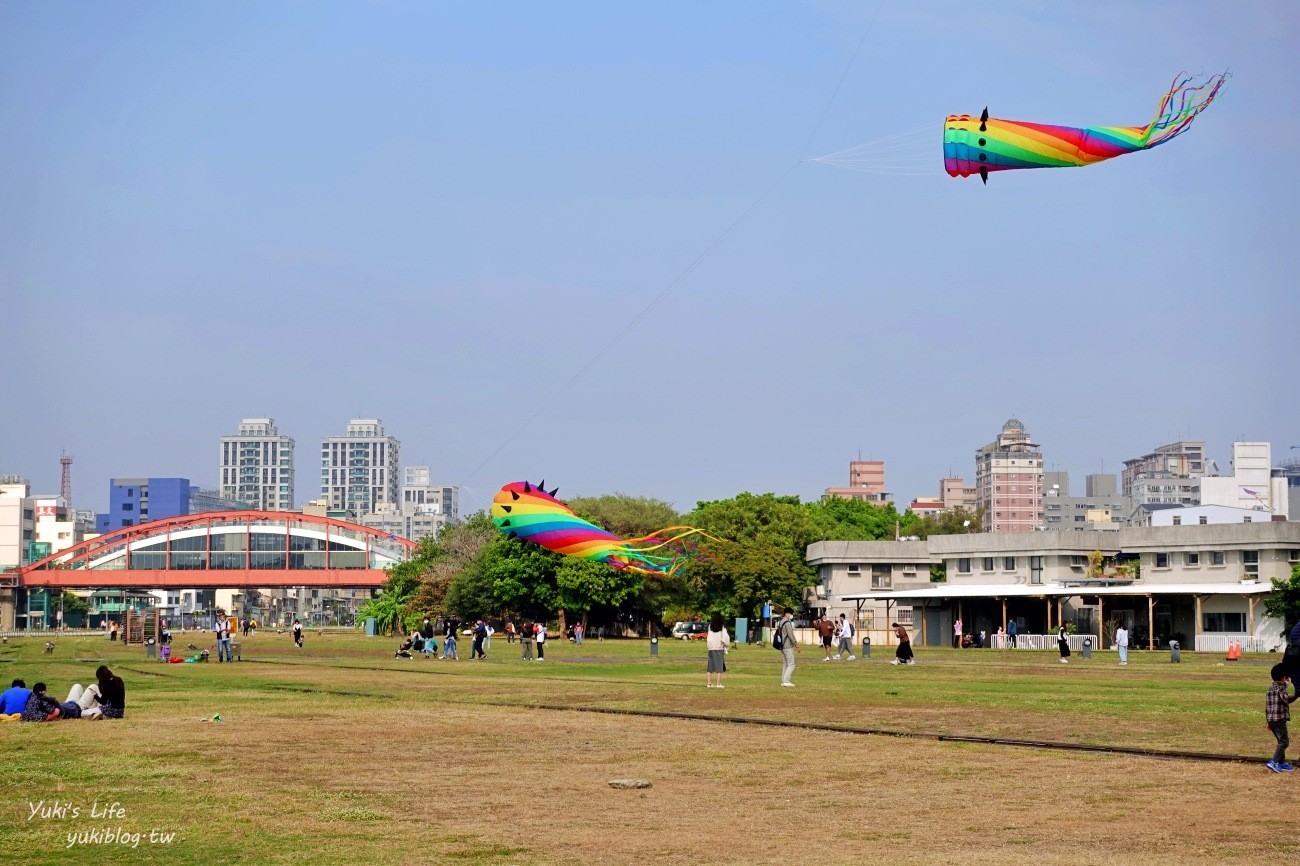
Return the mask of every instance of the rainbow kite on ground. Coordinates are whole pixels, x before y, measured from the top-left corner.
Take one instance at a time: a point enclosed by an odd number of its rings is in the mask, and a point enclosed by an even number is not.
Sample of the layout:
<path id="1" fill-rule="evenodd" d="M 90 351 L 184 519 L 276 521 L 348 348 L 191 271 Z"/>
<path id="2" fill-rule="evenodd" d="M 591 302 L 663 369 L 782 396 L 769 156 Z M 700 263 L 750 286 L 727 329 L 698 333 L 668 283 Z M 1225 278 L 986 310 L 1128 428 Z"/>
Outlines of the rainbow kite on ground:
<path id="1" fill-rule="evenodd" d="M 623 539 L 579 517 L 565 504 L 554 498 L 557 488 L 548 493 L 542 487 L 525 481 L 506 484 L 494 497 L 490 512 L 494 525 L 509 537 L 532 542 L 556 553 L 602 562 L 614 568 L 647 574 L 671 575 L 698 550 L 685 540 L 692 535 L 705 535 L 701 530 L 683 526 L 668 527 L 643 538 Z"/>
<path id="2" fill-rule="evenodd" d="M 946 119 L 944 137 L 944 163 L 946 172 L 953 177 L 979 174 L 986 184 L 989 172 L 1033 168 L 1083 166 L 1163 144 L 1187 130 L 1196 116 L 1215 100 L 1226 79 L 1227 73 L 1212 76 L 1201 83 L 1181 72 L 1161 100 L 1152 122 L 1142 127 L 1098 127 L 1078 128 L 990 118 L 987 107 L 980 117 L 951 115 Z"/>

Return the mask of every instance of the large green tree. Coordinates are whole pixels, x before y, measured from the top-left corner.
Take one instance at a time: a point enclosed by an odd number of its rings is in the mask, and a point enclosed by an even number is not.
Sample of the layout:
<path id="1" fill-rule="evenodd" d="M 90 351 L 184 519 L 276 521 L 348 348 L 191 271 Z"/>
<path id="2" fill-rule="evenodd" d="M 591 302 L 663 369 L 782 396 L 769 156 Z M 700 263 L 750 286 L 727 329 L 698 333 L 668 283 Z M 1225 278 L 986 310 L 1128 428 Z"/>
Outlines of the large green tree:
<path id="1" fill-rule="evenodd" d="M 1265 612 L 1270 616 L 1278 618 L 1282 623 L 1284 637 L 1289 634 L 1289 630 L 1300 618 L 1300 563 L 1292 566 L 1291 576 L 1288 580 L 1272 579 L 1273 591 L 1264 599 Z"/>

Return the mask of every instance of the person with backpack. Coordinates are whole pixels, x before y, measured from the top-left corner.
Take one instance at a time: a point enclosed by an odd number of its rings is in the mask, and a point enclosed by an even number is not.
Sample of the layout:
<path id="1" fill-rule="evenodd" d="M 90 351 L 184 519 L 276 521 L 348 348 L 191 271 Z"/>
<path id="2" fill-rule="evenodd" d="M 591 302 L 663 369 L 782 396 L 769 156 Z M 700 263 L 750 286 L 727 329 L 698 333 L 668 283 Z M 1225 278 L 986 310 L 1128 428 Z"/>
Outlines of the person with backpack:
<path id="1" fill-rule="evenodd" d="M 833 659 L 840 660 L 842 655 L 847 657 L 847 660 L 854 660 L 856 656 L 852 655 L 852 639 L 854 635 L 854 626 L 842 612 L 838 626 L 838 647 Z"/>
<path id="2" fill-rule="evenodd" d="M 776 628 L 773 638 L 773 647 L 781 651 L 783 658 L 783 663 L 781 679 L 781 687 L 795 687 L 792 678 L 795 667 L 795 654 L 801 651 L 794 634 L 793 617 L 793 608 L 786 607 L 783 612 L 783 616 Z"/>

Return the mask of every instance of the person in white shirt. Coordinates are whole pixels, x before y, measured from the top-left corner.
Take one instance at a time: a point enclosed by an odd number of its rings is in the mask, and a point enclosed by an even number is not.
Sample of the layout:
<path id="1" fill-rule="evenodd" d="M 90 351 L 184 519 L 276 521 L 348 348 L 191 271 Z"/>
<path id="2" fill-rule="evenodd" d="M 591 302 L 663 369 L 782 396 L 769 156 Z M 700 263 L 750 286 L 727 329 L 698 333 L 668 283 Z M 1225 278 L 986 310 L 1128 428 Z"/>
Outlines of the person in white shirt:
<path id="1" fill-rule="evenodd" d="M 842 655 L 847 657 L 847 660 L 854 660 L 856 656 L 852 655 L 852 639 L 854 635 L 854 625 L 846 619 L 846 614 L 840 614 L 837 632 L 838 644 L 837 651 L 833 658 L 838 661 Z"/>
<path id="2" fill-rule="evenodd" d="M 1120 660 L 1119 665 L 1127 665 L 1127 657 L 1129 642 L 1128 630 L 1121 623 L 1116 630 L 1115 636 Z"/>
<path id="3" fill-rule="evenodd" d="M 544 651 L 547 635 L 547 629 L 544 621 L 537 624 L 536 641 L 537 661 L 544 660 Z"/>
<path id="4" fill-rule="evenodd" d="M 722 681 L 722 676 L 725 671 L 725 656 L 729 648 L 730 638 L 723 624 L 723 617 L 719 614 L 714 614 L 711 620 L 707 638 L 708 661 L 707 665 L 706 682 L 707 687 L 724 688 Z M 715 673 L 717 681 L 715 686 L 714 679 Z"/>

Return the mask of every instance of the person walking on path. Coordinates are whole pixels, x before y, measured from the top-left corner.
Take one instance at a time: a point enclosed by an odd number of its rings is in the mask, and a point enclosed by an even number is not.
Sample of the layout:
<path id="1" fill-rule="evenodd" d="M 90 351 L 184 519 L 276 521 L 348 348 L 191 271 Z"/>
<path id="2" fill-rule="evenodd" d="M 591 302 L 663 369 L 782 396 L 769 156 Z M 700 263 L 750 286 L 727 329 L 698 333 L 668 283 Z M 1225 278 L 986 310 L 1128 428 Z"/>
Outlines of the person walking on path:
<path id="1" fill-rule="evenodd" d="M 1058 646 L 1060 654 L 1060 663 L 1067 664 L 1071 653 L 1068 641 L 1066 625 L 1061 624 L 1058 630 Z"/>
<path id="2" fill-rule="evenodd" d="M 783 611 L 783 616 L 777 627 L 777 634 L 780 639 L 780 648 L 783 658 L 783 664 L 781 678 L 781 687 L 795 687 L 792 678 L 795 667 L 795 654 L 801 651 L 794 634 L 793 617 L 793 608 L 786 607 Z"/>
<path id="3" fill-rule="evenodd" d="M 581 622 L 579 622 L 574 627 L 574 636 L 576 645 L 582 645 L 585 632 L 585 628 Z"/>
<path id="4" fill-rule="evenodd" d="M 1127 665 L 1127 658 L 1129 642 L 1129 636 L 1127 630 L 1121 622 L 1116 630 L 1115 636 L 1120 659 L 1119 663 L 1122 667 Z"/>
<path id="5" fill-rule="evenodd" d="M 454 632 L 448 631 L 444 638 L 444 645 L 442 659 L 447 659 L 458 660 L 458 655 L 456 637 Z"/>
<path id="6" fill-rule="evenodd" d="M 724 688 L 722 681 L 722 676 L 726 669 L 725 664 L 725 657 L 728 651 L 730 640 L 728 633 L 723 624 L 723 617 L 719 614 L 714 614 L 711 620 L 708 633 L 706 637 L 708 656 L 706 678 L 707 687 Z M 716 673 L 716 686 L 713 680 Z"/>
<path id="7" fill-rule="evenodd" d="M 483 624 L 485 631 L 483 641 L 483 649 L 485 650 L 490 648 L 490 642 L 495 630 L 490 623 L 484 621 Z"/>
<path id="8" fill-rule="evenodd" d="M 544 660 L 544 650 L 547 637 L 547 630 L 545 622 L 540 622 L 536 624 L 536 644 L 537 660 L 540 661 Z"/>
<path id="9" fill-rule="evenodd" d="M 297 647 L 302 648 L 303 646 L 303 629 L 300 621 L 296 618 L 295 618 L 292 631 L 294 641 Z"/>
<path id="10" fill-rule="evenodd" d="M 901 664 L 914 665 L 914 660 L 913 653 L 910 644 L 910 639 L 907 630 L 902 624 L 896 622 L 892 624 L 898 644 L 895 655 L 897 657 L 891 661 L 892 666 Z"/>
<path id="11" fill-rule="evenodd" d="M 962 648 L 963 624 L 961 619 L 957 618 L 954 622 L 954 641 L 953 646 L 958 649 Z"/>
<path id="12" fill-rule="evenodd" d="M 526 620 L 522 622 L 519 634 L 519 640 L 521 647 L 521 660 L 534 660 L 533 646 L 534 638 L 532 623 Z"/>
<path id="13" fill-rule="evenodd" d="M 1008 620 L 1007 629 L 1007 634 L 1010 648 L 1017 648 L 1017 638 L 1018 624 L 1015 619 Z"/>
<path id="14" fill-rule="evenodd" d="M 1300 694 L 1287 694 L 1287 684 L 1291 681 L 1285 666 L 1279 663 L 1273 666 L 1271 676 L 1273 681 L 1266 695 L 1266 722 L 1268 728 L 1278 741 L 1273 755 L 1266 765 L 1273 772 L 1289 772 L 1295 769 L 1285 758 L 1285 752 L 1289 744 L 1287 725 L 1290 718 L 1290 704 L 1294 702 Z"/>
<path id="15" fill-rule="evenodd" d="M 839 661 L 843 655 L 850 661 L 856 659 L 852 652 L 852 639 L 854 635 L 854 628 L 852 623 L 847 620 L 845 614 L 840 614 L 837 632 L 838 644 L 837 651 L 833 658 Z"/>

